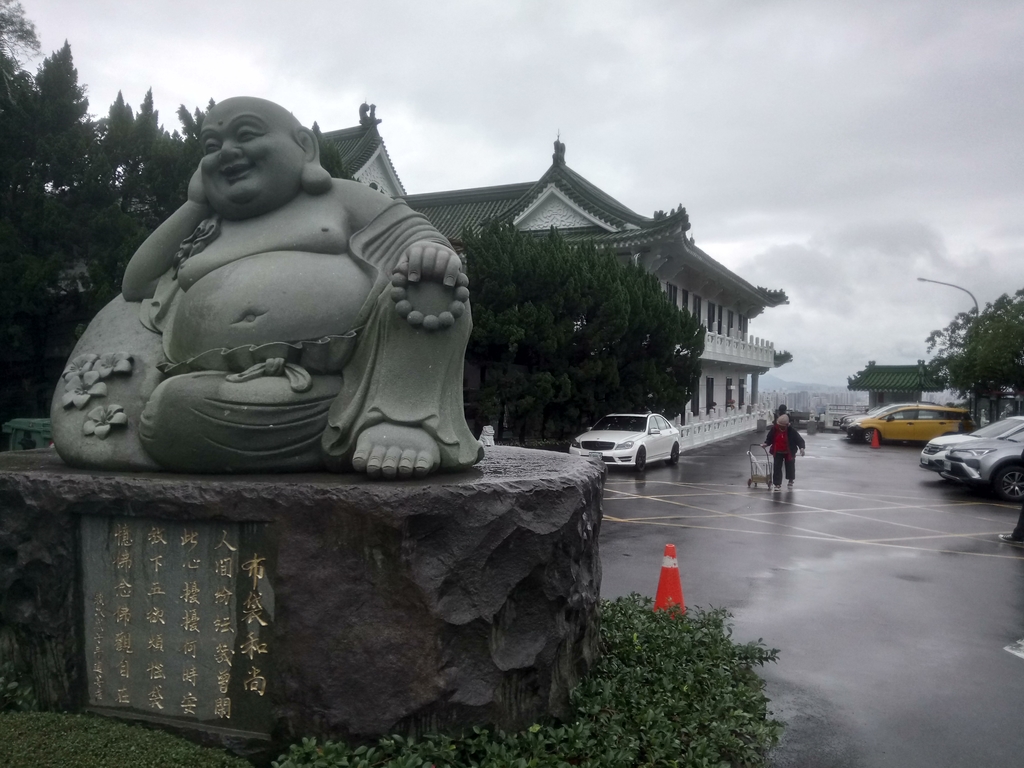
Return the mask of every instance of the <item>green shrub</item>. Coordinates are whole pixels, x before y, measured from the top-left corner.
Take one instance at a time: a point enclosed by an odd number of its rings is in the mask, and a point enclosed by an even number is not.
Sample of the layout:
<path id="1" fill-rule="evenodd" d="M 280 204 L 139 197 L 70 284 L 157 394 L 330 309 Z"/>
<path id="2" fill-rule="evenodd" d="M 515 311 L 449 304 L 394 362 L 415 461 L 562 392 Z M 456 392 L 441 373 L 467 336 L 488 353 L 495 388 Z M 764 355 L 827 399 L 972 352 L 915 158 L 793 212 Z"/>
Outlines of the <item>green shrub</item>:
<path id="1" fill-rule="evenodd" d="M 275 768 L 541 768 L 628 768 L 632 766 L 685 767 L 764 766 L 767 749 L 777 743 L 782 724 L 769 718 L 763 684 L 752 668 L 777 659 L 777 651 L 764 648 L 760 642 L 740 645 L 731 640 L 726 611 L 691 609 L 683 618 L 651 610 L 651 600 L 634 595 L 604 604 L 602 615 L 602 660 L 572 695 L 576 717 L 568 723 L 541 722 L 518 734 L 477 728 L 461 738 L 429 736 L 414 741 L 391 735 L 371 747 L 304 739 L 274 763 Z"/>
<path id="2" fill-rule="evenodd" d="M 46 713 L 0 713 L 0 764 L 6 768 L 252 768 L 247 761 L 229 755 L 223 751 L 199 747 L 176 736 L 95 716 Z"/>
<path id="3" fill-rule="evenodd" d="M 14 664 L 9 661 L 0 664 L 0 712 L 25 712 L 38 710 L 38 704 L 32 687 L 23 676 L 18 674 Z"/>

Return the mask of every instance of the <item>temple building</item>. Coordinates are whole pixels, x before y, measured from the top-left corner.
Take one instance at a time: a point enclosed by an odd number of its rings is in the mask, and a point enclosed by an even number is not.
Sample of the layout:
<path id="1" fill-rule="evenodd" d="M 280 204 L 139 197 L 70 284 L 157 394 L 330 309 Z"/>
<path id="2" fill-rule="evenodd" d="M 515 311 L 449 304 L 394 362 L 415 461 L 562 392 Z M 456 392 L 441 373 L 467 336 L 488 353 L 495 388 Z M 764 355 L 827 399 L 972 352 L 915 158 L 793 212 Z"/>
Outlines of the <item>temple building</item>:
<path id="1" fill-rule="evenodd" d="M 775 366 L 774 343 L 751 335 L 750 321 L 768 308 L 788 303 L 785 292 L 754 286 L 716 261 L 694 243 L 686 210 L 681 205 L 667 213 L 658 210 L 652 217 L 638 215 L 566 165 L 564 144 L 556 139 L 551 166 L 538 180 L 479 188 L 408 194 L 399 179 L 380 134 L 374 106 L 362 105 L 359 126 L 322 133 L 322 141 L 334 142 L 351 177 L 384 194 L 405 199 L 410 207 L 426 216 L 458 251 L 464 227 L 476 228 L 495 221 L 511 222 L 518 230 L 545 233 L 553 227 L 567 240 L 590 240 L 600 247 L 612 249 L 622 260 L 640 264 L 658 278 L 669 301 L 700 319 L 706 330 L 701 376 L 687 410 L 694 416 L 757 404 L 758 376 Z"/>
<path id="2" fill-rule="evenodd" d="M 924 360 L 918 360 L 916 365 L 877 365 L 875 361 L 869 361 L 867 367 L 848 379 L 848 389 L 852 391 L 865 391 L 869 393 L 869 408 L 892 403 L 911 402 L 920 402 L 924 392 L 934 393 L 944 391 L 945 386 L 928 371 Z"/>

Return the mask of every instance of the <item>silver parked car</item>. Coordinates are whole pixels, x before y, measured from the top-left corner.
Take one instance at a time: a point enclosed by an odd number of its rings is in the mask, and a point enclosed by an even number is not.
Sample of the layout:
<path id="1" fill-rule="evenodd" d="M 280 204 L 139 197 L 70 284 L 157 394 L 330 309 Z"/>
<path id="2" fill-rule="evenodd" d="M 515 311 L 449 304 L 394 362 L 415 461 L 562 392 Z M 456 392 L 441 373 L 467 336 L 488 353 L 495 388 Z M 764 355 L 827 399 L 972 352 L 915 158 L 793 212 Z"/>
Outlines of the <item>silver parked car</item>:
<path id="1" fill-rule="evenodd" d="M 1024 431 L 1024 416 L 1014 416 L 992 423 L 971 433 L 962 433 L 947 435 L 942 435 L 929 441 L 921 452 L 920 464 L 922 468 L 937 472 L 949 471 L 948 452 L 955 446 L 968 443 L 977 438 L 993 438 L 1006 437 Z"/>
<path id="2" fill-rule="evenodd" d="M 948 469 L 940 472 L 940 476 L 958 480 L 972 487 L 990 488 L 1001 500 L 1020 503 L 1024 497 L 1024 460 L 1021 455 L 1024 450 L 1024 432 L 1019 431 L 1003 437 L 975 439 L 953 447 L 949 450 L 947 458 Z"/>
<path id="3" fill-rule="evenodd" d="M 606 463 L 632 466 L 638 471 L 642 471 L 649 462 L 663 459 L 670 465 L 677 463 L 680 449 L 679 430 L 660 414 L 612 414 L 602 418 L 587 432 L 574 439 L 570 446 L 570 453 L 576 455 L 588 455 L 600 458 Z"/>

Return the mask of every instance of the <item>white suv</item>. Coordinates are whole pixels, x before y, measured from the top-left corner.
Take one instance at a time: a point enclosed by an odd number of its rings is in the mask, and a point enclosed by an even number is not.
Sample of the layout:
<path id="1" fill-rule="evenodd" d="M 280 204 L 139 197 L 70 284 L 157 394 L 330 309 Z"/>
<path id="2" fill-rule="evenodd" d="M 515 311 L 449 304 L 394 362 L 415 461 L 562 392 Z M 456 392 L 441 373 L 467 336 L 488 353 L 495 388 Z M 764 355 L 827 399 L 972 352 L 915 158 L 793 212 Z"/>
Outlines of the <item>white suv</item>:
<path id="1" fill-rule="evenodd" d="M 1024 416 L 1013 416 L 991 423 L 973 432 L 944 435 L 934 438 L 927 443 L 921 453 L 919 466 L 937 472 L 950 471 L 948 453 L 953 446 L 968 443 L 973 439 L 980 438 L 991 438 L 1008 437 L 1024 431 Z"/>

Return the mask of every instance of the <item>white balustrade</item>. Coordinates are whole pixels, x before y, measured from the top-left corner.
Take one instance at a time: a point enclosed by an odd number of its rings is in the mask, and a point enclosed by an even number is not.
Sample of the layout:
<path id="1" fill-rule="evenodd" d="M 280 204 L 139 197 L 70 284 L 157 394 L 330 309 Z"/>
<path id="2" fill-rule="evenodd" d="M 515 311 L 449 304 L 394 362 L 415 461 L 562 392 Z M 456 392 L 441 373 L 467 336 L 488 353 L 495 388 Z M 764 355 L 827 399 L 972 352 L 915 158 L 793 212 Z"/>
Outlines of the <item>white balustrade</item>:
<path id="1" fill-rule="evenodd" d="M 702 414 L 695 416 L 687 415 L 688 423 L 675 425 L 680 429 L 680 448 L 684 451 L 691 448 L 720 441 L 747 432 L 756 432 L 758 420 L 763 419 L 770 422 L 772 416 L 768 410 L 755 410 L 749 414 L 732 408 L 719 408 L 709 414 Z"/>
<path id="2" fill-rule="evenodd" d="M 747 364 L 754 364 L 769 368 L 774 367 L 774 343 L 755 337 L 750 340 L 744 340 L 742 334 L 734 330 L 728 334 L 706 333 L 704 353 L 701 358 L 711 361 L 731 362 Z"/>

